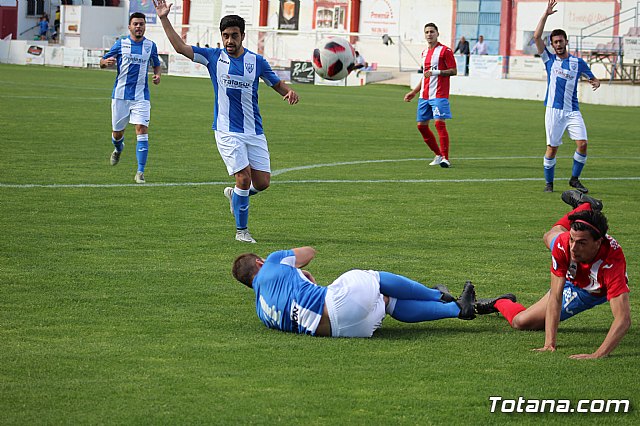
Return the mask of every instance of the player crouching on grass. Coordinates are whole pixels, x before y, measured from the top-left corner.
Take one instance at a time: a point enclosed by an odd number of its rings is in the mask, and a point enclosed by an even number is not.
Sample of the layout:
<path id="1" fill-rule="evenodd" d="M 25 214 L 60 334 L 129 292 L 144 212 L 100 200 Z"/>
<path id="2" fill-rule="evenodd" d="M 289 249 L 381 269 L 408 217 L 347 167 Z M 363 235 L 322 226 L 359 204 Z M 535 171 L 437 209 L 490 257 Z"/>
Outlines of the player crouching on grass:
<path id="1" fill-rule="evenodd" d="M 474 319 L 475 288 L 471 282 L 467 282 L 459 299 L 452 298 L 445 286 L 439 286 L 442 290 L 429 288 L 406 277 L 383 271 L 363 270 L 354 269 L 343 274 L 327 287 L 317 285 L 315 279 L 308 271 L 302 270 L 315 256 L 316 250 L 309 246 L 273 252 L 265 259 L 253 253 L 241 254 L 233 263 L 232 271 L 233 277 L 255 291 L 257 316 L 267 327 L 293 333 L 330 337 L 370 337 L 381 325 L 387 313 L 400 322 L 413 323 L 447 318 Z M 496 303 L 494 298 L 486 303 Z"/>
<path id="2" fill-rule="evenodd" d="M 544 236 L 544 242 L 551 251 L 552 257 L 550 290 L 537 302 L 528 308 L 509 300 L 498 300 L 493 305 L 493 311 L 499 311 L 516 330 L 545 330 L 545 345 L 535 351 L 556 351 L 556 339 L 559 323 L 583 311 L 609 301 L 614 319 L 604 340 L 598 349 L 590 354 L 577 354 L 569 357 L 575 359 L 601 358 L 608 355 L 615 349 L 629 329 L 631 322 L 628 281 L 624 254 L 618 242 L 607 234 L 608 228 L 607 220 L 601 211 L 603 203 L 576 190 L 569 190 L 562 193 L 562 199 L 573 207 L 572 211 L 562 217 Z"/>

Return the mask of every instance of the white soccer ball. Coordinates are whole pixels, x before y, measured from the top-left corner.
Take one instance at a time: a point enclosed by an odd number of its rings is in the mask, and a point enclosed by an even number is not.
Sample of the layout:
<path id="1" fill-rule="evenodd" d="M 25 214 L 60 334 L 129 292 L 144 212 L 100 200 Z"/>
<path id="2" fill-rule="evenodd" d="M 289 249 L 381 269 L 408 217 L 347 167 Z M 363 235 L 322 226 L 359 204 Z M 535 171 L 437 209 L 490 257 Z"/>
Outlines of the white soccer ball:
<path id="1" fill-rule="evenodd" d="M 317 45 L 313 53 L 313 66 L 317 74 L 324 79 L 333 80 L 339 80 L 343 79 L 353 70 L 355 63 L 355 50 L 351 44 L 345 39 L 340 37 L 329 37 L 321 40 Z"/>

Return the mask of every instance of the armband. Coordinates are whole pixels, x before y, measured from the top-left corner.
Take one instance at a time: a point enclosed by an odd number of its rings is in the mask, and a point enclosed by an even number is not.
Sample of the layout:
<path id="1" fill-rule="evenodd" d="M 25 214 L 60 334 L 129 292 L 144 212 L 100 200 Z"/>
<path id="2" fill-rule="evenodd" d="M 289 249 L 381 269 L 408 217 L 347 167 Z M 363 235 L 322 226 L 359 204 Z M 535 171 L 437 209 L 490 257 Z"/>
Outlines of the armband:
<path id="1" fill-rule="evenodd" d="M 441 74 L 441 71 L 439 70 L 432 70 L 431 73 L 432 76 L 437 76 Z"/>

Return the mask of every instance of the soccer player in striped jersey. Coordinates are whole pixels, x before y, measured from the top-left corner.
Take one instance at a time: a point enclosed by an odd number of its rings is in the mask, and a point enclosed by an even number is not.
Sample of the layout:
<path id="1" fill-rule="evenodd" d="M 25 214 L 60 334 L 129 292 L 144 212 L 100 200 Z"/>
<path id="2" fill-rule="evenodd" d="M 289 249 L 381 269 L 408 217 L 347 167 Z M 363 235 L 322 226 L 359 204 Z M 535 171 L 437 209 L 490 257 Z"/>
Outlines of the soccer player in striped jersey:
<path id="1" fill-rule="evenodd" d="M 154 0 L 158 16 L 171 43 L 177 52 L 194 61 L 207 67 L 213 86 L 215 97 L 213 128 L 218 149 L 230 175 L 235 176 L 235 187 L 224 188 L 224 195 L 229 199 L 231 210 L 234 215 L 236 224 L 236 240 L 251 243 L 257 242 L 248 231 L 249 197 L 268 188 L 270 181 L 270 158 L 258 105 L 258 88 L 260 79 L 282 96 L 291 105 L 298 103 L 298 95 L 282 81 L 277 76 L 263 57 L 243 47 L 245 20 L 238 15 L 229 15 L 222 18 L 220 28 L 224 48 L 203 48 L 187 45 L 173 28 L 168 18 L 171 4 L 167 5 L 165 0 Z"/>
<path id="2" fill-rule="evenodd" d="M 137 12 L 130 15 L 129 26 L 130 35 L 124 39 L 119 39 L 100 61 L 100 68 L 117 65 L 117 73 L 112 95 L 112 142 L 115 148 L 111 155 L 111 165 L 117 165 L 124 147 L 124 132 L 128 122 L 134 124 L 137 137 L 136 155 L 138 166 L 134 179 L 136 183 L 145 183 L 144 173 L 148 154 L 148 128 L 150 120 L 150 100 L 148 82 L 148 69 L 150 61 L 153 67 L 153 84 L 159 84 L 161 75 L 161 63 L 158 56 L 156 44 L 144 37 L 146 26 L 146 18 L 144 14 Z"/>
<path id="3" fill-rule="evenodd" d="M 546 247 L 551 251 L 550 288 L 542 298 L 528 308 L 509 299 L 494 300 L 476 304 L 476 312 L 481 315 L 499 311 L 515 330 L 545 330 L 545 343 L 538 351 L 556 351 L 559 323 L 604 303 L 609 302 L 613 318 L 609 330 L 601 344 L 594 352 L 571 355 L 572 359 L 592 359 L 608 356 L 618 345 L 629 329 L 631 322 L 629 295 L 630 290 L 625 257 L 620 244 L 608 234 L 607 218 L 601 213 L 603 203 L 577 190 L 567 190 L 562 195 L 562 199 L 573 207 L 572 211 L 560 218 L 543 237 Z"/>
<path id="4" fill-rule="evenodd" d="M 585 124 L 579 109 L 577 90 L 579 81 L 582 75 L 586 75 L 594 91 L 600 86 L 600 82 L 594 75 L 584 60 L 570 55 L 567 48 L 568 42 L 566 32 L 561 29 L 556 29 L 551 32 L 550 39 L 555 54 L 550 51 L 543 41 L 542 36 L 548 16 L 555 13 L 556 0 L 549 0 L 547 7 L 534 33 L 534 39 L 538 52 L 544 62 L 547 74 L 547 90 L 545 100 L 546 111 L 545 116 L 546 141 L 547 147 L 543 162 L 544 168 L 544 176 L 546 181 L 545 192 L 553 192 L 557 149 L 562 143 L 562 137 L 566 129 L 577 146 L 573 159 L 572 176 L 569 181 L 569 185 L 584 193 L 589 191 L 580 181 L 579 178 L 587 159 L 587 134 Z"/>
<path id="5" fill-rule="evenodd" d="M 404 276 L 382 271 L 353 269 L 341 275 L 329 286 L 319 286 L 308 271 L 301 269 L 310 263 L 317 251 L 308 246 L 273 252 L 264 259 L 253 253 L 246 253 L 237 257 L 233 264 L 232 273 L 235 279 L 254 290 L 257 315 L 266 327 L 286 332 L 326 337 L 370 337 L 381 325 L 387 313 L 398 321 L 412 323 L 449 318 L 471 320 L 475 318 L 475 288 L 471 282 L 467 282 L 460 297 L 456 299 L 452 297 L 446 287 L 429 288 Z"/>
<path id="6" fill-rule="evenodd" d="M 404 100 L 408 103 L 420 92 L 417 110 L 417 126 L 425 142 L 434 153 L 436 158 L 428 165 L 439 165 L 445 168 L 450 167 L 449 154 L 449 135 L 444 120 L 452 118 L 449 101 L 450 77 L 457 75 L 457 67 L 452 50 L 438 42 L 439 31 L 435 23 L 427 23 L 424 28 L 424 33 L 428 48 L 423 51 L 422 58 L 424 65 L 424 76 L 420 83 L 411 91 L 405 95 Z M 435 119 L 435 125 L 440 141 L 440 147 L 436 141 L 435 136 L 428 126 L 431 119 Z"/>

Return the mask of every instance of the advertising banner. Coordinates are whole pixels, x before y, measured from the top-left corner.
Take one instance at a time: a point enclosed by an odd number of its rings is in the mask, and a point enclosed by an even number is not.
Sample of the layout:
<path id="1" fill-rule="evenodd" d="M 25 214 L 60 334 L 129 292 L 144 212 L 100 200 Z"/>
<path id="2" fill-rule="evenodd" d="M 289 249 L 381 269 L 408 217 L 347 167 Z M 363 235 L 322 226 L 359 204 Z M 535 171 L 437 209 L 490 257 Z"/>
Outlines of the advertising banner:
<path id="1" fill-rule="evenodd" d="M 140 12 L 145 14 L 147 23 L 155 24 L 157 21 L 157 16 L 154 5 L 152 0 L 130 0 L 129 9 L 129 15 L 136 12 Z"/>
<path id="2" fill-rule="evenodd" d="M 640 37 L 625 36 L 623 40 L 624 60 L 626 62 L 632 62 L 635 60 L 640 60 Z"/>
<path id="3" fill-rule="evenodd" d="M 229 15 L 237 15 L 242 17 L 245 21 L 246 26 L 249 27 L 253 26 L 254 6 L 253 0 L 222 0 L 221 11 L 221 17 Z"/>
<path id="4" fill-rule="evenodd" d="M 400 0 L 374 0 L 367 2 L 362 2 L 361 5 L 359 32 L 363 34 L 368 34 L 381 36 L 385 34 L 396 35 L 400 34 L 399 26 L 400 4 Z"/>
<path id="5" fill-rule="evenodd" d="M 300 0 L 280 0 L 278 25 L 278 29 L 285 30 L 299 30 L 299 24 Z"/>
<path id="6" fill-rule="evenodd" d="M 291 61 L 290 74 L 291 81 L 297 83 L 310 84 L 314 84 L 315 72 L 311 62 L 299 61 Z"/>
<path id="7" fill-rule="evenodd" d="M 31 45 L 27 44 L 27 47 L 25 53 L 25 63 L 27 64 L 40 65 L 44 65 L 45 61 L 44 47 L 37 45 Z"/>
<path id="8" fill-rule="evenodd" d="M 477 77 L 495 79 L 502 79 L 503 56 L 481 55 L 471 55 L 470 60 L 469 75 L 472 77 Z"/>

